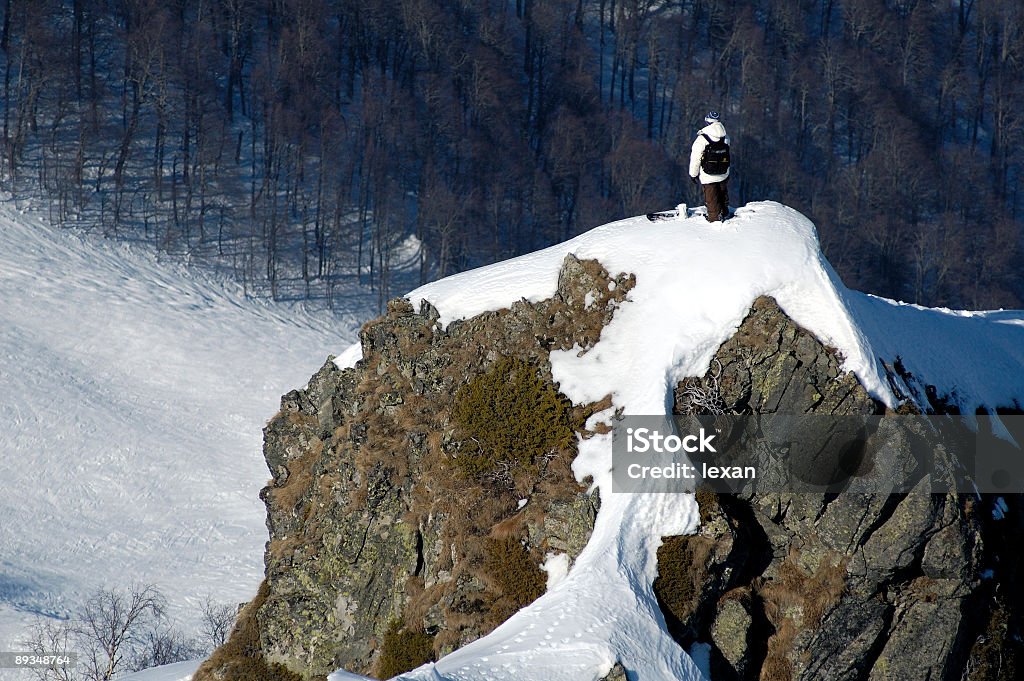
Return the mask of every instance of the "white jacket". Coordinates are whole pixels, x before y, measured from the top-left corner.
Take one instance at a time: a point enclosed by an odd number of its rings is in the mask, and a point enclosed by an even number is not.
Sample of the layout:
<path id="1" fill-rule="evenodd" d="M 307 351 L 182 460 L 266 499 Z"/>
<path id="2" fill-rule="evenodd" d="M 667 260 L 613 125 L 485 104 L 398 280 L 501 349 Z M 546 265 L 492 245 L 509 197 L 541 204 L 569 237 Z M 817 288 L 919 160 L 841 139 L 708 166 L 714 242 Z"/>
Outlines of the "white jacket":
<path id="1" fill-rule="evenodd" d="M 689 166 L 689 177 L 699 177 L 700 183 L 705 184 L 719 182 L 728 178 L 730 172 L 720 175 L 710 175 L 701 170 L 700 163 L 707 141 L 704 137 L 705 134 L 713 140 L 725 139 L 726 143 L 730 143 L 727 133 L 721 122 L 713 122 L 700 130 L 692 145 Z"/>

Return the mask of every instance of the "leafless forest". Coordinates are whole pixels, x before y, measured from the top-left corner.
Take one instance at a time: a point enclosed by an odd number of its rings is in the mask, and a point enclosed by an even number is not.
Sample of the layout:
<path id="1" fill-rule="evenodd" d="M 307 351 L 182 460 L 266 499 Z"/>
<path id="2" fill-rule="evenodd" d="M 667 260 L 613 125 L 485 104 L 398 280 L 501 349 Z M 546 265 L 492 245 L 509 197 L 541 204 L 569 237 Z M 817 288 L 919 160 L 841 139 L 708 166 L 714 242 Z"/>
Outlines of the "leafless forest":
<path id="1" fill-rule="evenodd" d="M 733 205 L 761 199 L 780 200 L 808 214 L 819 226 L 826 254 L 851 286 L 920 303 L 972 307 L 1023 306 L 1024 4 L 1019 0 L 55 0 L 2 0 L 2 189 L 43 202 L 53 220 L 123 239 L 149 241 L 168 253 L 231 270 L 258 294 L 335 303 L 353 281 L 373 288 L 382 300 L 402 292 L 399 287 L 533 250 L 613 219 L 696 200 L 685 174 L 687 150 L 707 108 L 719 109 L 734 143 Z"/>

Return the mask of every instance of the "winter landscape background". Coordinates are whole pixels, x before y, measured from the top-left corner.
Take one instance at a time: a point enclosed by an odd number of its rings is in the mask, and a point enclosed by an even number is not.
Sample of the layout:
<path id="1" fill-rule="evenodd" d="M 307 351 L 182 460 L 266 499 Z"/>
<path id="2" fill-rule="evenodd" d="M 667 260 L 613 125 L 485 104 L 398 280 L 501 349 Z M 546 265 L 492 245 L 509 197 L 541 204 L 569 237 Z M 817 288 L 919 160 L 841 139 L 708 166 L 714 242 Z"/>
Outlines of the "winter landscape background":
<path id="1" fill-rule="evenodd" d="M 7 199 L 0 211 L 0 463 L 5 471 L 0 490 L 0 651 L 22 651 L 38 618 L 67 618 L 100 589 L 127 594 L 135 586 L 155 585 L 167 600 L 167 623 L 186 639 L 199 635 L 204 601 L 234 606 L 250 597 L 262 574 L 261 556 L 266 536 L 259 490 L 268 477 L 259 453 L 262 427 L 277 408 L 280 395 L 303 382 L 332 349 L 353 339 L 358 318 L 312 316 L 298 307 L 248 298 L 239 284 L 160 260 L 146 248 L 61 231 Z M 30 672 L 0 669 L 0 678 L 27 679 Z"/>
<path id="2" fill-rule="evenodd" d="M 929 2 L 922 0 L 517 0 L 496 2 L 336 0 L 6 0 L 0 4 L 0 61 L 3 65 L 0 244 L 0 463 L 5 469 L 0 510 L 0 649 L 13 649 L 36 615 L 66 615 L 95 589 L 132 578 L 162 586 L 174 625 L 195 633 L 204 596 L 229 605 L 250 598 L 263 570 L 264 514 L 257 494 L 268 474 L 259 456 L 260 430 L 277 409 L 279 395 L 302 385 L 329 353 L 342 351 L 388 299 L 441 277 L 549 246 L 613 220 L 696 200 L 684 172 L 689 144 L 707 109 L 719 109 L 734 143 L 733 206 L 770 198 L 798 209 L 815 222 L 823 251 L 845 285 L 913 303 L 971 309 L 1023 307 L 1024 7 L 1016 0 Z M 997 401 L 1014 393 L 1003 385 L 986 397 Z"/>
<path id="3" fill-rule="evenodd" d="M 234 272 L 251 289 L 285 300 L 309 298 L 344 306 L 350 280 L 374 287 L 378 305 L 409 288 L 391 280 L 408 236 L 417 236 L 418 283 L 543 247 L 613 219 L 669 207 L 690 198 L 684 167 L 689 145 L 708 108 L 720 110 L 734 144 L 733 204 L 773 198 L 814 217 L 826 255 L 854 288 L 924 304 L 976 309 L 1021 306 L 1021 169 L 1024 162 L 1024 7 L 1015 0 L 483 0 L 411 0 L 397 4 L 375 0 L 5 0 L 1 8 L 3 186 L 42 199 L 53 222 L 141 241 L 196 261 L 216 262 Z"/>

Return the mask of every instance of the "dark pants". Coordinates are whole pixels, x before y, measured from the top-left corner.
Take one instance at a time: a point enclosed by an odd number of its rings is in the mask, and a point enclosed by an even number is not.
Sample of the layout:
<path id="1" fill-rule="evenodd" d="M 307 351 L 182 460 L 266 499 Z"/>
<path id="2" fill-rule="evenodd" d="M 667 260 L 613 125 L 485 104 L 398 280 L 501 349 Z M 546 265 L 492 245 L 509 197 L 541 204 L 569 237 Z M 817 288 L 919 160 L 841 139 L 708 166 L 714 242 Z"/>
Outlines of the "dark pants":
<path id="1" fill-rule="evenodd" d="M 702 185 L 707 211 L 707 221 L 712 222 L 725 219 L 728 215 L 728 194 L 727 185 L 728 179 L 717 182 Z"/>

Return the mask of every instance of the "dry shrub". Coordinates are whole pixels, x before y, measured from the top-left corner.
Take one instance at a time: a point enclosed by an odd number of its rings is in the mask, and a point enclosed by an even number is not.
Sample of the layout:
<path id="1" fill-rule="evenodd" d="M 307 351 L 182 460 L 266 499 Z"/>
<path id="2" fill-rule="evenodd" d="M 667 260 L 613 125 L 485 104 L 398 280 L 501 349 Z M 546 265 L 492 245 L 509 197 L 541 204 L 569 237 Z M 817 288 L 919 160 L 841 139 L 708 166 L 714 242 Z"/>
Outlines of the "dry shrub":
<path id="1" fill-rule="evenodd" d="M 917 597 L 921 602 L 928 603 L 934 602 L 939 599 L 939 594 L 937 590 L 937 581 L 933 578 L 924 575 L 914 578 L 911 582 L 909 588 Z"/>
<path id="2" fill-rule="evenodd" d="M 747 586 L 740 586 L 731 589 L 722 594 L 719 599 L 719 603 L 727 601 L 736 601 L 744 605 L 745 608 L 750 610 L 752 601 L 752 594 L 751 589 Z"/>
<path id="3" fill-rule="evenodd" d="M 388 679 L 416 668 L 435 659 L 433 644 L 433 637 L 421 631 L 412 631 L 402 627 L 398 620 L 393 620 L 385 634 L 376 667 L 376 676 L 381 679 Z"/>
<path id="4" fill-rule="evenodd" d="M 364 420 L 367 427 L 367 442 L 360 450 L 356 461 L 359 469 L 365 471 L 371 470 L 379 464 L 396 472 L 396 480 L 404 479 L 408 472 L 409 446 L 407 433 L 398 427 L 391 415 L 374 413 Z"/>
<path id="5" fill-rule="evenodd" d="M 425 588 L 423 576 L 413 575 L 406 581 L 405 586 L 407 604 L 403 612 L 403 621 L 415 623 L 424 621 L 430 610 L 440 599 L 442 590 L 439 585 L 434 585 L 429 589 Z"/>
<path id="6" fill-rule="evenodd" d="M 826 555 L 812 574 L 808 574 L 799 564 L 799 551 L 791 549 L 789 555 L 779 566 L 777 577 L 762 584 L 759 593 L 765 604 L 765 611 L 770 621 L 778 627 L 783 619 L 790 618 L 790 614 L 800 611 L 802 621 L 797 623 L 803 628 L 816 628 L 829 608 L 837 603 L 845 588 L 846 580 L 845 560 L 838 560 L 836 555 Z"/>
<path id="7" fill-rule="evenodd" d="M 300 539 L 294 535 L 291 535 L 282 539 L 278 538 L 273 538 L 268 542 L 267 551 L 274 560 L 283 563 L 288 563 L 296 550 L 305 546 Z"/>
<path id="8" fill-rule="evenodd" d="M 1004 679 L 1021 678 L 1017 672 L 1021 646 L 1020 641 L 1015 639 L 1008 606 L 1000 599 L 994 599 L 996 603 L 984 631 L 976 639 L 970 650 L 969 657 L 963 677 L 971 681 L 1000 681 Z"/>
<path id="9" fill-rule="evenodd" d="M 404 403 L 401 408 L 395 412 L 396 423 L 401 432 L 408 434 L 423 431 L 424 425 L 431 422 L 433 413 L 437 410 L 436 404 L 422 396 L 409 393 L 404 396 Z"/>
<path id="10" fill-rule="evenodd" d="M 681 623 L 685 621 L 696 611 L 707 575 L 707 560 L 714 545 L 713 541 L 705 537 L 688 535 L 663 538 L 662 544 L 657 553 L 658 575 L 653 584 L 653 588 L 663 613 Z"/>
<path id="11" fill-rule="evenodd" d="M 706 524 L 710 518 L 717 514 L 720 510 L 717 493 L 710 487 L 704 484 L 700 484 L 695 491 L 695 499 L 698 505 L 700 520 L 702 524 Z"/>
<path id="12" fill-rule="evenodd" d="M 288 477 L 284 485 L 272 488 L 271 495 L 273 502 L 278 508 L 294 510 L 313 483 L 313 472 L 316 464 L 320 459 L 323 448 L 323 442 L 315 437 L 300 456 L 287 462 Z"/>
<path id="13" fill-rule="evenodd" d="M 523 513 L 518 513 L 496 523 L 491 527 L 490 536 L 493 539 L 503 540 L 508 538 L 517 539 L 522 533 L 523 517 Z"/>
<path id="14" fill-rule="evenodd" d="M 600 401 L 576 407 L 574 411 L 574 417 L 577 423 L 581 424 L 579 430 L 580 436 L 584 439 L 589 439 L 595 435 L 599 435 L 608 433 L 612 431 L 612 427 L 607 421 L 597 421 L 592 429 L 587 429 L 582 426 L 594 414 L 607 410 L 613 406 L 612 396 L 610 394 L 603 397 Z"/>
<path id="15" fill-rule="evenodd" d="M 317 495 L 321 500 L 328 501 L 332 499 L 335 489 L 342 484 L 340 476 L 337 471 L 326 471 L 320 474 L 317 486 Z"/>
<path id="16" fill-rule="evenodd" d="M 793 674 L 793 665 L 786 656 L 792 646 L 797 634 L 797 628 L 791 620 L 787 619 L 776 629 L 776 631 L 768 641 L 767 655 L 761 668 L 760 681 L 791 681 Z"/>
<path id="17" fill-rule="evenodd" d="M 767 656 L 761 672 L 761 681 L 788 681 L 792 676 L 792 664 L 787 656 L 791 650 L 798 632 L 810 632 L 816 630 L 827 611 L 839 601 L 846 584 L 846 561 L 831 553 L 824 556 L 813 573 L 808 573 L 799 563 L 799 552 L 792 547 L 785 560 L 780 564 L 776 578 L 758 583 L 758 594 L 762 600 L 766 616 L 775 629 L 775 633 L 768 640 Z"/>
<path id="18" fill-rule="evenodd" d="M 490 607 L 491 619 L 501 622 L 542 595 L 546 588 L 546 574 L 540 567 L 528 549 L 514 536 L 506 536 L 499 538 L 488 538 L 486 542 L 486 551 L 483 561 L 483 569 L 487 582 L 491 584 L 499 594 Z"/>
<path id="19" fill-rule="evenodd" d="M 462 638 L 459 631 L 456 627 L 456 623 L 455 618 L 449 618 L 447 627 L 439 631 L 435 639 L 435 643 L 442 655 L 446 654 L 460 647 L 462 643 Z"/>
<path id="20" fill-rule="evenodd" d="M 538 457 L 570 447 L 573 441 L 574 427 L 571 419 L 572 405 L 551 382 L 540 377 L 536 366 L 518 359 L 506 357 L 500 360 L 487 372 L 474 377 L 456 393 L 452 414 L 465 446 L 454 462 L 463 472 L 471 476 L 481 476 L 494 472 L 499 466 L 518 467 L 532 467 Z"/>

